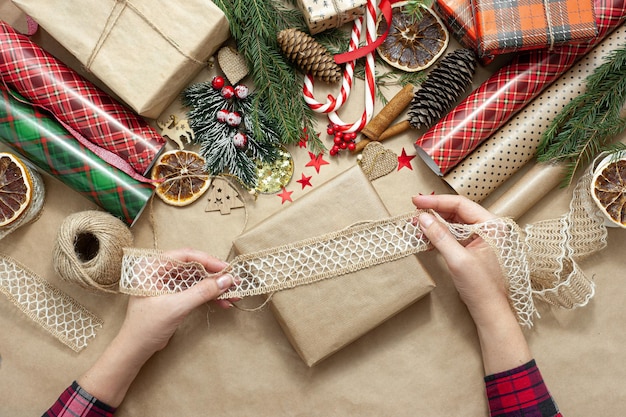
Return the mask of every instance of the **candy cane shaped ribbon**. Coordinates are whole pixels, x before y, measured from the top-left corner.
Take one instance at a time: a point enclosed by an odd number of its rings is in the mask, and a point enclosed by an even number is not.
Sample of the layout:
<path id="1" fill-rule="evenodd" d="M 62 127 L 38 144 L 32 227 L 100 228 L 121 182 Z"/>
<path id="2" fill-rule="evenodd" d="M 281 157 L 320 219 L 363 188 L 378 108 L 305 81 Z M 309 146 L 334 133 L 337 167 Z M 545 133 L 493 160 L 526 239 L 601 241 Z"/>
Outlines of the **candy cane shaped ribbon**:
<path id="1" fill-rule="evenodd" d="M 362 16 L 354 21 L 348 53 L 349 60 L 338 63 L 346 62 L 341 90 L 337 99 L 329 95 L 326 103 L 322 104 L 315 100 L 313 94 L 313 77 L 309 74 L 305 75 L 303 91 L 305 101 L 313 111 L 321 113 L 328 113 L 329 120 L 342 132 L 358 132 L 369 122 L 373 114 L 375 97 L 375 62 L 374 57 L 375 43 L 383 40 L 376 38 L 376 27 L 377 9 L 375 0 L 368 0 L 366 8 L 366 49 L 357 48 L 361 33 Z M 336 113 L 345 103 L 349 96 L 354 78 L 354 68 L 357 58 L 363 56 L 361 52 L 366 52 L 365 81 L 365 109 L 361 117 L 357 122 L 350 124 L 343 122 Z M 383 0 L 384 4 L 388 7 L 389 1 Z"/>
<path id="2" fill-rule="evenodd" d="M 327 113 L 338 110 L 346 101 L 350 93 L 354 76 L 354 70 L 356 59 L 346 62 L 344 70 L 341 89 L 337 100 L 332 95 L 328 95 L 326 103 L 323 104 L 316 101 L 313 95 L 313 85 L 314 83 L 312 74 L 305 74 L 304 78 L 303 93 L 305 101 L 314 112 L 321 113 Z M 351 38 L 348 51 L 353 51 L 357 49 L 361 35 L 361 30 L 363 18 L 359 17 L 354 22 L 351 34 Z"/>

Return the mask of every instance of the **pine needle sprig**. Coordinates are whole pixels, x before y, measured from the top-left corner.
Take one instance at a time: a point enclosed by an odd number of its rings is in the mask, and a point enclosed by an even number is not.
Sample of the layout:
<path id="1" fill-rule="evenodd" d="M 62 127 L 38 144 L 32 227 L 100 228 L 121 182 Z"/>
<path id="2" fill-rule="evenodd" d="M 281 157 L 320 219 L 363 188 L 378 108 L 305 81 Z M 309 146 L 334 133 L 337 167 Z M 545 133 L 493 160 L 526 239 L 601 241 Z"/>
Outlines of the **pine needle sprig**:
<path id="1" fill-rule="evenodd" d="M 598 154 L 607 150 L 613 150 L 620 145 L 609 145 L 608 142 L 626 128 L 626 118 L 623 113 L 623 107 L 626 102 L 626 48 L 613 51 L 605 58 L 605 62 L 598 67 L 586 79 L 587 84 L 585 92 L 576 97 L 566 105 L 553 121 L 543 134 L 537 152 L 537 159 L 542 162 L 553 161 L 566 163 L 566 171 L 563 186 L 569 185 L 578 169 L 587 164 Z"/>
<path id="2" fill-rule="evenodd" d="M 276 40 L 276 34 L 289 27 L 293 27 L 299 18 L 300 22 L 297 26 L 303 28 L 305 24 L 300 12 L 286 9 L 278 0 L 214 0 L 215 4 L 224 12 L 228 19 L 232 36 L 237 43 L 238 49 L 246 60 L 257 92 L 256 100 L 264 100 L 267 111 L 267 117 L 274 122 L 282 144 L 297 144 L 302 138 L 304 131 L 314 132 L 316 127 L 315 116 L 302 97 L 302 81 L 291 65 L 281 53 Z M 311 148 L 318 153 L 326 148 L 316 135 L 309 135 Z M 259 109 L 258 102 L 254 108 Z"/>

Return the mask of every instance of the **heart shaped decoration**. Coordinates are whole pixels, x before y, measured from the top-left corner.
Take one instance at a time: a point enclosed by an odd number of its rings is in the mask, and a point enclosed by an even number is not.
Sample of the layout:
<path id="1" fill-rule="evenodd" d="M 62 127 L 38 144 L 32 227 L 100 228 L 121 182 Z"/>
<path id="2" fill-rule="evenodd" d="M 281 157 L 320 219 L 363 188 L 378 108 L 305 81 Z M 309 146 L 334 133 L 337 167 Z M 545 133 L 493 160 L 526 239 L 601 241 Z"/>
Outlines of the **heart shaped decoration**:
<path id="1" fill-rule="evenodd" d="M 370 181 L 371 181 L 388 174 L 397 168 L 398 161 L 398 156 L 392 151 L 385 148 L 379 141 L 373 141 L 366 145 L 359 157 L 358 162 L 364 172 Z"/>
<path id="2" fill-rule="evenodd" d="M 245 58 L 239 54 L 237 50 L 229 46 L 227 46 L 220 49 L 217 56 L 219 65 L 227 79 L 232 85 L 236 85 L 240 81 L 247 76 L 248 72 L 249 72 Z"/>

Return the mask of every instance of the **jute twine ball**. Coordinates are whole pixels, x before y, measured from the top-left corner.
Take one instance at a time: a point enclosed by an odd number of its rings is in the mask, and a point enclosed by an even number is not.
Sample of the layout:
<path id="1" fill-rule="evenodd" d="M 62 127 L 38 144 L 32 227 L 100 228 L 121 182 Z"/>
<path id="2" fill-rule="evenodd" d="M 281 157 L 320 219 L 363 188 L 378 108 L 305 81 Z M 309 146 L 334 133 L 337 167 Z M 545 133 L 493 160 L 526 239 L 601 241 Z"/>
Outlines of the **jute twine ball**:
<path id="1" fill-rule="evenodd" d="M 133 236 L 128 226 L 119 219 L 108 213 L 100 211 L 91 210 L 73 214 L 67 217 L 62 223 L 59 229 L 53 255 L 54 268 L 61 278 L 67 281 L 75 283 L 89 290 L 97 290 L 112 293 L 117 292 L 121 271 L 121 263 L 123 255 L 123 248 L 133 246 Z"/>

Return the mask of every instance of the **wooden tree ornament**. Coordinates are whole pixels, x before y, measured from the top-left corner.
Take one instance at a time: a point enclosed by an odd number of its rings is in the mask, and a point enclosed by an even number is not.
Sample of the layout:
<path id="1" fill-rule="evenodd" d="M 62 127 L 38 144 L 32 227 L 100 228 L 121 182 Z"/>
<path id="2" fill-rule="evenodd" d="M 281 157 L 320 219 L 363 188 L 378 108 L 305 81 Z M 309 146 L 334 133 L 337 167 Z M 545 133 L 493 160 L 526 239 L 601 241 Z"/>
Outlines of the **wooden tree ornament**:
<path id="1" fill-rule="evenodd" d="M 208 203 L 205 211 L 220 211 L 221 214 L 230 214 L 231 209 L 245 207 L 245 203 L 241 199 L 237 190 L 226 179 L 219 177 L 215 177 L 212 182 L 207 192 L 208 196 Z"/>

